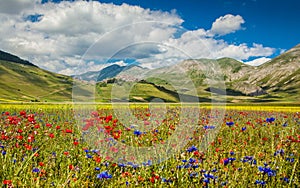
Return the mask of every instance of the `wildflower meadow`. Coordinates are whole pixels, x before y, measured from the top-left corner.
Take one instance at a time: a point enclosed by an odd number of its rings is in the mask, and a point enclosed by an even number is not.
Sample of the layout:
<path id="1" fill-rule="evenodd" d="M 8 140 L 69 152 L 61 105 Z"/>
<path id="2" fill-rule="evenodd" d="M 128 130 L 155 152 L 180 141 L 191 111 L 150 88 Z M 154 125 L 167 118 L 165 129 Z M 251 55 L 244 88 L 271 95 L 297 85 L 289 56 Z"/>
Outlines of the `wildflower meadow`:
<path id="1" fill-rule="evenodd" d="M 0 179 L 3 187 L 300 187 L 299 159 L 300 141 L 300 114 L 297 108 L 276 109 L 275 107 L 232 107 L 224 108 L 222 118 L 219 108 L 213 114 L 210 107 L 157 106 L 154 110 L 150 110 L 146 105 L 136 105 L 130 108 L 130 115 L 121 115 L 115 112 L 111 106 L 99 105 L 95 110 L 85 113 L 78 111 L 70 104 L 48 105 L 23 105 L 5 104 L 0 106 L 0 164 Z M 181 108 L 186 108 L 184 113 Z"/>

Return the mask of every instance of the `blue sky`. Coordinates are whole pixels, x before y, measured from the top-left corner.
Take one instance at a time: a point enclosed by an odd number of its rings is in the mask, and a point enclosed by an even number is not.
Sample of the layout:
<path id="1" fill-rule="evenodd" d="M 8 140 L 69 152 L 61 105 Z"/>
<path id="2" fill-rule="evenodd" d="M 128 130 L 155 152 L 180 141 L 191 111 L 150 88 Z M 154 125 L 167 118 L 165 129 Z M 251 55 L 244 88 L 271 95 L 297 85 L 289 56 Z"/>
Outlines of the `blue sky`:
<path id="1" fill-rule="evenodd" d="M 31 61 L 37 65 L 48 70 L 64 74 L 74 74 L 78 70 L 83 71 L 98 70 L 114 62 L 123 65 L 133 62 L 139 62 L 143 67 L 155 68 L 181 61 L 188 57 L 197 58 L 213 58 L 230 57 L 252 65 L 259 65 L 300 43 L 300 27 L 298 16 L 298 10 L 300 10 L 300 2 L 296 0 L 212 0 L 202 1 L 198 0 L 180 1 L 153 0 L 97 1 L 69 1 L 25 0 L 21 1 L 15 0 L 0 0 L 0 18 L 2 25 L 0 32 L 1 37 L 0 42 L 1 50 L 13 53 Z M 178 54 L 185 51 L 188 56 Z"/>

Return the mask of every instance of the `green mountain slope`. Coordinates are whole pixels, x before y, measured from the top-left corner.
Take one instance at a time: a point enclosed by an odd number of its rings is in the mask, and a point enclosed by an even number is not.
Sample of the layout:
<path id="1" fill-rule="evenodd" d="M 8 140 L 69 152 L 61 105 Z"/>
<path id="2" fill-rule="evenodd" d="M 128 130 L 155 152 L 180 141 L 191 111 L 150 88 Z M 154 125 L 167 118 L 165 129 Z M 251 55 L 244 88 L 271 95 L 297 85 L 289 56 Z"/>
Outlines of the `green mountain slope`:
<path id="1" fill-rule="evenodd" d="M 49 72 L 39 68 L 35 66 L 27 65 L 0 60 L 0 101 L 71 101 L 72 84 L 72 80 L 70 77 Z"/>
<path id="2" fill-rule="evenodd" d="M 300 102 L 300 97 L 299 99 L 300 91 L 300 44 L 280 55 L 269 62 L 258 67 L 256 71 L 249 77 L 249 82 L 254 83 L 264 89 L 268 94 L 261 97 L 271 98 L 275 100 L 291 101 Z"/>
<path id="3" fill-rule="evenodd" d="M 0 51 L 0 60 L 11 62 L 17 63 L 19 64 L 28 65 L 32 66 L 37 67 L 37 66 L 33 64 L 28 61 L 22 59 L 16 56 L 6 52 L 2 51 Z"/>

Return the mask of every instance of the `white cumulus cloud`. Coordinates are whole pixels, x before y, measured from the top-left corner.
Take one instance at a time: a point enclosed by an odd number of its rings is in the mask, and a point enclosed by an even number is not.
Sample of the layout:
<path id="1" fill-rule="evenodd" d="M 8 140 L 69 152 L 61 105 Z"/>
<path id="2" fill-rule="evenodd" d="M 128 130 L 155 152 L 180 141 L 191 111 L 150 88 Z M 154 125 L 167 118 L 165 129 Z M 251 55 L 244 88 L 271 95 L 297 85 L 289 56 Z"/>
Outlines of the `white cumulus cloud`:
<path id="1" fill-rule="evenodd" d="M 211 28 L 209 31 L 210 34 L 214 35 L 218 35 L 220 36 L 235 32 L 236 31 L 242 29 L 242 27 L 241 25 L 245 23 L 244 19 L 239 15 L 233 16 L 235 15 L 228 14 L 224 16 L 219 17 L 214 21 Z"/>

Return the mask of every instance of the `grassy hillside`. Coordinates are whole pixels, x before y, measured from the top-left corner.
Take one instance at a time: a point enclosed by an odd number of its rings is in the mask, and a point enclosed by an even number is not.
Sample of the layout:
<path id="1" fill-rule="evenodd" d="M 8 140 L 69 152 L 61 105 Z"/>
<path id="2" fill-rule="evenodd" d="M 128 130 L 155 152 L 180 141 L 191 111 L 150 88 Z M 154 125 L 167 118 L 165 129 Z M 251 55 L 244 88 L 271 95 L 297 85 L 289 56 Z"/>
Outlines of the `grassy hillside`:
<path id="1" fill-rule="evenodd" d="M 169 93 L 165 91 L 163 91 L 151 84 L 147 83 L 137 83 L 132 85 L 127 84 L 129 88 L 128 92 L 129 90 L 129 97 L 123 89 L 127 86 L 123 86 L 113 90 L 114 93 L 112 93 L 112 88 L 117 86 L 113 84 L 108 84 L 104 86 L 102 85 L 103 86 L 98 85 L 97 89 L 97 93 L 96 100 L 100 102 L 108 102 L 112 100 L 115 101 L 132 101 L 143 102 L 150 101 L 156 98 L 158 98 L 164 101 L 169 102 L 178 102 L 179 100 L 177 95 L 170 91 Z M 115 96 L 115 97 L 118 96 L 118 98 L 111 98 Z"/>
<path id="2" fill-rule="evenodd" d="M 186 94 L 181 93 L 176 91 L 172 86 L 168 85 L 168 88 L 151 83 L 147 81 L 143 81 L 139 82 L 125 82 L 120 85 L 113 83 L 105 84 L 101 83 L 97 84 L 97 88 L 96 101 L 101 102 L 119 101 L 122 102 L 130 101 L 139 102 L 170 102 L 198 102 L 196 101 L 205 102 L 210 102 L 210 99 L 207 97 L 198 97 Z"/>
<path id="3" fill-rule="evenodd" d="M 49 72 L 39 68 L 35 66 L 21 64 L 0 60 L 0 102 L 9 101 L 71 101 L 72 84 L 72 80 L 70 77 L 62 75 Z"/>

